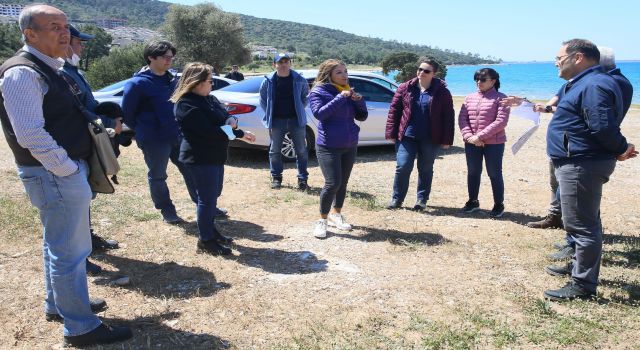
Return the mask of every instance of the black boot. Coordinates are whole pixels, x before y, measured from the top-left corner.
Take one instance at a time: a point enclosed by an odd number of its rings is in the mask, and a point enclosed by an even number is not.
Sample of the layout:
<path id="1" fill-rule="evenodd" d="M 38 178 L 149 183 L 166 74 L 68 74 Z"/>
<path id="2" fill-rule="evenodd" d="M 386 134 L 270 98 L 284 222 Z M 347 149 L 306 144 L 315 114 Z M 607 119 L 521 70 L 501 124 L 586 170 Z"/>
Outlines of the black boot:
<path id="1" fill-rule="evenodd" d="M 215 256 L 220 255 L 231 255 L 233 250 L 220 244 L 214 239 L 203 241 L 199 240 L 197 244 L 197 253 L 205 253 L 210 254 Z"/>
<path id="2" fill-rule="evenodd" d="M 526 224 L 528 227 L 533 228 L 545 229 L 550 228 L 558 228 L 562 229 L 563 227 L 562 217 L 559 215 L 548 214 L 546 217 L 539 221 L 530 222 Z"/>
<path id="3" fill-rule="evenodd" d="M 114 327 L 108 326 L 103 323 L 95 329 L 90 332 L 76 336 L 64 336 L 64 346 L 70 345 L 78 347 L 81 346 L 88 346 L 102 344 L 108 344 L 129 339 L 133 336 L 131 329 L 127 327 Z"/>
<path id="4" fill-rule="evenodd" d="M 222 235 L 221 233 L 216 231 L 214 234 L 214 239 L 219 243 L 223 245 L 229 245 L 233 243 L 233 238 Z"/>

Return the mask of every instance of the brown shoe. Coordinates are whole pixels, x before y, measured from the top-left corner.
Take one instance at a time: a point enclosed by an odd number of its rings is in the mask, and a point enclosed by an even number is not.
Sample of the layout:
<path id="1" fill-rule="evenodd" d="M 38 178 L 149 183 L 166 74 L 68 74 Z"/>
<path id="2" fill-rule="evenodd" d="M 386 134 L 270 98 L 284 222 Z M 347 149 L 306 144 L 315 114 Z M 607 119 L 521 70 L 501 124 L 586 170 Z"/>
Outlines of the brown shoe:
<path id="1" fill-rule="evenodd" d="M 533 228 L 545 229 L 550 228 L 558 228 L 563 229 L 563 224 L 561 216 L 550 214 L 548 214 L 545 218 L 539 221 L 530 222 L 526 224 L 528 227 Z"/>

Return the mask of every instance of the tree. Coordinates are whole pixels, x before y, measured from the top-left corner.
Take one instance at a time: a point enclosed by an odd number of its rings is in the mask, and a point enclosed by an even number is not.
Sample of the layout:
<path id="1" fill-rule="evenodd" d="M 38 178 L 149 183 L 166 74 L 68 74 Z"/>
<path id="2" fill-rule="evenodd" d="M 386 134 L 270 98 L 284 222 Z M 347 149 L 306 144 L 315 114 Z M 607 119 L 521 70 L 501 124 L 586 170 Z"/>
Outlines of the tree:
<path id="1" fill-rule="evenodd" d="M 395 70 L 399 71 L 395 78 L 396 82 L 404 82 L 414 77 L 415 77 L 418 66 L 418 61 L 420 58 L 416 54 L 409 52 L 398 52 L 386 56 L 381 63 L 382 69 L 384 74 L 388 74 L 390 71 Z M 439 67 L 438 71 L 435 76 L 442 79 L 446 78 L 447 69 L 446 65 L 441 61 L 431 56 L 422 56 L 432 59 L 438 63 Z"/>
<path id="2" fill-rule="evenodd" d="M 204 62 L 212 65 L 216 71 L 220 71 L 223 67 L 233 64 L 243 65 L 251 61 L 250 52 L 245 46 L 242 26 L 237 15 L 224 12 L 213 4 L 204 3 L 193 6 L 171 5 L 166 16 L 166 24 L 160 29 L 178 50 L 177 56 L 180 64 L 196 61 Z"/>
<path id="3" fill-rule="evenodd" d="M 108 56 L 101 57 L 94 61 L 85 75 L 93 89 L 98 89 L 119 81 L 129 78 L 142 67 L 147 64 L 143 57 L 144 45 L 140 44 L 135 44 L 120 48 L 114 48 Z"/>
<path id="4" fill-rule="evenodd" d="M 81 32 L 91 34 L 95 36 L 93 40 L 86 41 L 84 46 L 81 65 L 85 71 L 87 71 L 92 61 L 101 57 L 109 54 L 109 52 L 113 38 L 103 29 L 91 24 L 86 25 L 82 25 L 77 29 Z"/>
<path id="5" fill-rule="evenodd" d="M 7 59 L 13 56 L 17 50 L 19 50 L 22 46 L 21 39 L 21 33 L 19 27 L 16 23 L 8 23 L 6 24 L 0 23 L 0 63 Z"/>

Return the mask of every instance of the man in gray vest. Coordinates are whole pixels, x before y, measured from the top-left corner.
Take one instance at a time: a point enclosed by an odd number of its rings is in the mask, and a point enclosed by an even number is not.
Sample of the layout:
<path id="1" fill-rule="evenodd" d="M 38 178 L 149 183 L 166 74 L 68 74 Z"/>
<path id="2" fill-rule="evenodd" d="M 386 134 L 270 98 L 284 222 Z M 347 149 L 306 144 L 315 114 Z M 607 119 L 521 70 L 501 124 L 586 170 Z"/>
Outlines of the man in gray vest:
<path id="1" fill-rule="evenodd" d="M 92 312 L 105 307 L 104 300 L 91 303 L 89 298 L 85 266 L 85 260 L 91 251 L 88 212 L 92 194 L 87 179 L 88 168 L 86 160 L 91 154 L 92 141 L 88 132 L 87 122 L 77 106 L 69 86 L 59 73 L 69 42 L 69 28 L 65 14 L 57 8 L 45 5 L 32 5 L 24 8 L 19 17 L 19 23 L 25 44 L 22 49 L 0 67 L 0 119 L 5 138 L 15 158 L 19 174 L 32 205 L 38 209 L 43 227 L 43 249 L 46 297 L 45 302 L 45 312 L 47 321 L 64 321 L 64 341 L 66 345 L 83 346 L 108 343 L 129 339 L 133 335 L 128 327 L 110 327 L 103 324 Z"/>

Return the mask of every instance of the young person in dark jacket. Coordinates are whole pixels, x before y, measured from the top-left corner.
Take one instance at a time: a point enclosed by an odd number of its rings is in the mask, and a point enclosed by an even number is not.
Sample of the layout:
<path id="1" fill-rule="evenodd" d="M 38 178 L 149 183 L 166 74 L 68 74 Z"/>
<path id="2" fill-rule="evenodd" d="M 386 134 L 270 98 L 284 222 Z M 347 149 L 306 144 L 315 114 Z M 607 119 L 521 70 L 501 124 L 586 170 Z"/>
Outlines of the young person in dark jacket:
<path id="1" fill-rule="evenodd" d="M 160 41 L 149 44 L 144 51 L 144 56 L 149 68 L 139 72 L 125 84 L 122 102 L 125 124 L 136 132 L 136 143 L 143 153 L 145 162 L 148 168 L 148 181 L 151 195 L 155 208 L 160 210 L 164 221 L 170 224 L 178 224 L 184 222 L 177 214 L 176 209 L 170 197 L 169 189 L 166 182 L 167 176 L 167 167 L 169 160 L 176 166 L 183 176 L 186 186 L 192 201 L 196 202 L 196 196 L 192 181 L 186 172 L 183 164 L 179 162 L 178 157 L 181 136 L 174 115 L 174 104 L 168 100 L 175 90 L 177 80 L 169 71 L 177 50 L 168 42 Z"/>
<path id="2" fill-rule="evenodd" d="M 341 230 L 351 230 L 351 225 L 347 223 L 341 212 L 346 194 L 346 187 L 355 161 L 360 128 L 353 120 L 365 121 L 368 117 L 368 113 L 364 99 L 349 86 L 347 69 L 343 62 L 335 59 L 328 59 L 319 66 L 319 72 L 309 96 L 310 106 L 314 117 L 318 119 L 318 135 L 316 143 L 316 152 L 319 165 L 325 179 L 325 183 L 320 195 L 320 217 L 315 226 L 313 234 L 316 238 L 326 238 L 327 225 L 336 227 Z M 332 205 L 334 211 L 329 214 Z"/>
<path id="3" fill-rule="evenodd" d="M 397 154 L 397 160 L 392 199 L 387 209 L 396 209 L 401 207 L 407 193 L 414 161 L 417 155 L 418 180 L 416 205 L 412 208 L 418 212 L 426 209 L 426 204 L 429 198 L 433 176 L 433 164 L 440 148 L 447 149 L 452 145 L 454 132 L 454 112 L 452 96 L 444 81 L 435 77 L 440 65 L 433 58 L 421 57 L 418 62 L 416 77 L 400 85 L 393 98 L 391 103 L 386 126 L 385 138 L 394 141 Z"/>
<path id="4" fill-rule="evenodd" d="M 214 222 L 217 199 L 220 195 L 223 187 L 224 165 L 227 159 L 227 153 L 230 135 L 225 132 L 222 127 L 226 127 L 232 134 L 231 138 L 238 138 L 251 142 L 255 141 L 255 136 L 249 132 L 244 132 L 237 128 L 237 119 L 230 116 L 215 97 L 210 95 L 213 69 L 208 65 L 196 62 L 188 64 L 184 70 L 175 92 L 170 101 L 176 103 L 176 119 L 183 136 L 180 146 L 179 160 L 185 165 L 194 182 L 197 198 L 197 221 L 199 232 L 198 251 L 216 255 L 230 255 L 232 250 L 225 246 L 231 243 L 233 239 L 223 236 L 216 228 Z"/>

